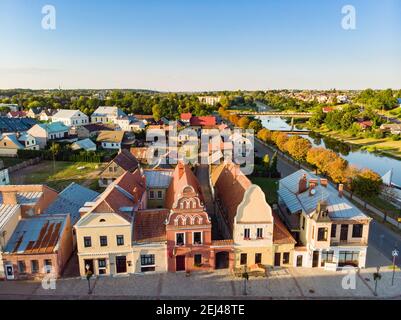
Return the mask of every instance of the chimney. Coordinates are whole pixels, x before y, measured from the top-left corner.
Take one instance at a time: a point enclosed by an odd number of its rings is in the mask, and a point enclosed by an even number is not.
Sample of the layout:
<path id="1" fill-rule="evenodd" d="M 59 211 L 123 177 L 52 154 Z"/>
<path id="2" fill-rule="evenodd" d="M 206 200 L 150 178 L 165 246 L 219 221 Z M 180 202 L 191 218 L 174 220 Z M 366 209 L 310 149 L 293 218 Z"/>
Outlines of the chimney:
<path id="1" fill-rule="evenodd" d="M 8 205 L 14 205 L 18 204 L 17 199 L 17 192 L 13 191 L 2 191 L 3 204 Z"/>
<path id="2" fill-rule="evenodd" d="M 184 173 L 184 164 L 181 162 L 179 162 L 178 165 L 178 178 L 181 178 Z"/>
<path id="3" fill-rule="evenodd" d="M 302 174 L 304 175 L 300 178 L 299 183 L 299 188 L 298 193 L 300 194 L 306 191 L 307 189 L 307 178 L 306 174 Z"/>
<path id="4" fill-rule="evenodd" d="M 339 197 L 342 197 L 343 196 L 343 192 L 344 186 L 341 182 L 338 187 L 338 193 Z"/>
<path id="5" fill-rule="evenodd" d="M 328 186 L 328 180 L 326 179 L 321 178 L 320 181 L 321 186 L 326 187 Z"/>
<path id="6" fill-rule="evenodd" d="M 315 194 L 315 187 L 316 187 L 318 183 L 317 179 L 310 179 L 309 184 L 309 195 L 312 196 Z"/>

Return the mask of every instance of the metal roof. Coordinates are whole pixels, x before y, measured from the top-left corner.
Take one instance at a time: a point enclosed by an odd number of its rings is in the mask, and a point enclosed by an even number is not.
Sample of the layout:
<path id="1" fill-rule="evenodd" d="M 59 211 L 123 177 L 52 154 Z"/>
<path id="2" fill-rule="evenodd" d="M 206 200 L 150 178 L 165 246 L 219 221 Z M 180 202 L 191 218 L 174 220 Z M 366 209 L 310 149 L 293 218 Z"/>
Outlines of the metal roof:
<path id="1" fill-rule="evenodd" d="M 34 191 L 32 192 L 17 192 L 17 200 L 18 204 L 36 204 L 37 201 L 42 197 L 43 193 L 42 191 Z M 0 193 L 0 203 L 3 203 L 3 198 L 1 192 Z"/>
<path id="2" fill-rule="evenodd" d="M 65 188 L 49 206 L 45 211 L 45 214 L 51 215 L 62 214 L 70 214 L 71 220 L 71 224 L 75 224 L 80 218 L 80 208 L 83 207 L 86 202 L 92 201 L 99 196 L 99 193 L 75 183 L 71 183 L 70 185 Z"/>
<path id="3" fill-rule="evenodd" d="M 96 150 L 96 145 L 93 141 L 88 138 L 81 140 L 75 142 L 73 145 L 77 145 L 79 148 L 84 149 L 86 150 L 95 148 Z"/>
<path id="4" fill-rule="evenodd" d="M 4 253 L 14 253 L 18 254 L 27 253 L 51 253 L 57 249 L 59 240 L 66 221 L 67 215 L 57 215 L 52 216 L 46 215 L 39 215 L 26 219 L 22 219 L 18 224 L 10 239 L 6 245 Z"/>
<path id="5" fill-rule="evenodd" d="M 173 170 L 144 170 L 144 174 L 146 178 L 146 186 L 149 188 L 168 188 L 170 184 L 173 174 Z"/>
<path id="6" fill-rule="evenodd" d="M 284 202 L 291 213 L 295 213 L 301 210 L 307 214 L 311 214 L 315 212 L 317 206 L 320 201 L 326 201 L 328 204 L 329 216 L 332 220 L 341 219 L 363 219 L 368 217 L 344 197 L 340 197 L 338 194 L 338 190 L 329 184 L 326 188 L 320 184 L 319 177 L 302 169 L 280 180 L 278 193 L 282 201 Z M 308 181 L 311 179 L 317 179 L 319 182 L 315 188 L 316 192 L 311 196 L 308 190 L 302 193 L 298 193 L 299 181 L 305 173 Z"/>
<path id="7" fill-rule="evenodd" d="M 16 118 L 0 117 L 0 132 L 21 132 L 29 130 L 29 129 L 37 123 L 37 121 L 33 119 L 29 118 Z"/>
<path id="8" fill-rule="evenodd" d="M 17 212 L 20 205 L 0 205 L 0 231 L 4 226 L 15 213 Z"/>

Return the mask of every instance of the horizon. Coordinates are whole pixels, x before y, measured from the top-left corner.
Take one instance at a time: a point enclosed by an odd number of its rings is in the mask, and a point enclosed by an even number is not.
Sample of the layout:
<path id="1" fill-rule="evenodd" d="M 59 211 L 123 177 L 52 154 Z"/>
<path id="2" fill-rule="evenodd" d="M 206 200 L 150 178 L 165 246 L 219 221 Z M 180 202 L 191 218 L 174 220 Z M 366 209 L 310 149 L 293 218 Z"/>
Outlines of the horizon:
<path id="1" fill-rule="evenodd" d="M 301 3 L 295 0 L 277 1 L 247 1 L 239 0 L 234 3 L 225 0 L 215 3 L 209 0 L 194 2 L 172 0 L 167 3 L 159 0 L 143 1 L 98 2 L 91 0 L 85 2 L 54 0 L 50 3 L 55 9 L 55 29 L 47 30 L 42 27 L 43 20 L 47 15 L 41 11 L 48 1 L 2 0 L 0 4 L 0 35 L 6 47 L 0 53 L 0 88 L 7 90 L 56 90 L 60 87 L 64 90 L 125 90 L 123 88 L 141 88 L 128 90 L 145 90 L 163 92 L 261 91 L 276 90 L 351 90 L 401 88 L 401 44 L 398 40 L 401 24 L 397 16 L 401 8 L 401 1 L 389 0 L 384 3 L 373 0 L 354 0 L 350 3 L 355 9 L 355 29 L 344 29 L 343 18 L 348 15 L 343 13 L 344 1 L 334 0 L 325 2 L 311 0 Z"/>

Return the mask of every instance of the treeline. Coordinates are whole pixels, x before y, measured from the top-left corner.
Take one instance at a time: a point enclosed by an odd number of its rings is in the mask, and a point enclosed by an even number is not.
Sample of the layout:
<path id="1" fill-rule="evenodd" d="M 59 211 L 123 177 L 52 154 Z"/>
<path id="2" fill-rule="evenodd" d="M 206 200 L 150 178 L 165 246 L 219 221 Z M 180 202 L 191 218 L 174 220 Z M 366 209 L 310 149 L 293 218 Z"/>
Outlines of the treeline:
<path id="1" fill-rule="evenodd" d="M 401 90 L 394 90 L 390 89 L 384 90 L 380 90 L 366 89 L 359 93 L 357 97 L 355 98 L 355 102 L 364 106 L 370 108 L 377 110 L 390 110 L 397 106 L 397 98 L 401 98 Z"/>

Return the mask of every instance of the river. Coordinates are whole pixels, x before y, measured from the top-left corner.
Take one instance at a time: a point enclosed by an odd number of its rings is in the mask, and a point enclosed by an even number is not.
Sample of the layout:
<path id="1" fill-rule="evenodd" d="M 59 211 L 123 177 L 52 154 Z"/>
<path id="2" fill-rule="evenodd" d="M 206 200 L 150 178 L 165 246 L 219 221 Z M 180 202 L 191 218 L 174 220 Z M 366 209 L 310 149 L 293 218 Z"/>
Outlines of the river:
<path id="1" fill-rule="evenodd" d="M 334 151 L 338 153 L 351 164 L 361 168 L 368 168 L 382 175 L 383 175 L 393 168 L 393 178 L 392 182 L 400 186 L 401 186 L 401 161 L 388 157 L 362 150 L 359 147 L 350 145 L 328 137 L 323 137 L 317 134 L 312 133 L 309 135 L 300 135 L 303 137 L 309 139 L 314 147 L 323 147 Z M 279 117 L 259 116 L 264 127 L 270 130 L 281 131 L 287 131 L 291 129 L 291 126 L 283 119 Z M 302 129 L 295 129 L 298 131 L 302 131 Z"/>

